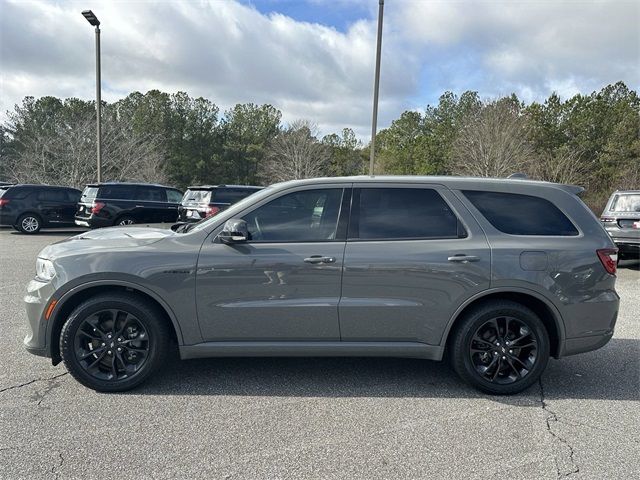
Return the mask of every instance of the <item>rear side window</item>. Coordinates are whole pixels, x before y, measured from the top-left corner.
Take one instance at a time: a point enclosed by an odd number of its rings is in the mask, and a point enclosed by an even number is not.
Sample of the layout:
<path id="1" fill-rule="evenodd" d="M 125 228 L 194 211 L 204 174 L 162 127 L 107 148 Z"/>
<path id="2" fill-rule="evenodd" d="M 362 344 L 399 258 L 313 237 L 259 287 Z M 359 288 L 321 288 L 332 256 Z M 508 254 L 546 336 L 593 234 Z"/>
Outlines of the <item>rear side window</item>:
<path id="1" fill-rule="evenodd" d="M 165 190 L 161 188 L 153 187 L 140 186 L 137 190 L 137 194 L 135 198 L 139 200 L 147 201 L 162 202 L 166 202 L 167 200 Z"/>
<path id="2" fill-rule="evenodd" d="M 573 236 L 578 235 L 578 231 L 572 223 L 554 204 L 547 200 L 539 197 L 519 194 L 481 191 L 462 191 L 467 198 L 495 228 L 504 233 L 515 235 L 560 236 Z"/>
<path id="3" fill-rule="evenodd" d="M 34 191 L 30 188 L 13 187 L 9 189 L 5 195 L 8 198 L 14 199 L 18 200 L 27 198 Z"/>
<path id="4" fill-rule="evenodd" d="M 137 199 L 137 193 L 136 191 L 137 187 L 133 185 L 105 185 L 100 187 L 100 190 L 97 197 L 101 199 L 110 199 L 112 200 L 117 199 L 130 200 Z"/>
<path id="5" fill-rule="evenodd" d="M 352 216 L 352 222 L 350 226 L 349 237 L 364 240 L 397 239 L 420 239 L 457 238 L 465 236 L 457 217 L 437 191 L 425 188 L 363 188 L 354 190 L 355 195 L 354 202 L 357 207 L 356 214 Z"/>
<path id="6" fill-rule="evenodd" d="M 67 197 L 64 190 L 56 189 L 45 189 L 39 191 L 37 196 L 38 200 L 42 201 L 61 202 L 67 202 Z"/>
<path id="7" fill-rule="evenodd" d="M 81 196 L 81 192 L 71 189 L 69 189 L 65 190 L 68 201 L 73 202 L 78 202 Z"/>

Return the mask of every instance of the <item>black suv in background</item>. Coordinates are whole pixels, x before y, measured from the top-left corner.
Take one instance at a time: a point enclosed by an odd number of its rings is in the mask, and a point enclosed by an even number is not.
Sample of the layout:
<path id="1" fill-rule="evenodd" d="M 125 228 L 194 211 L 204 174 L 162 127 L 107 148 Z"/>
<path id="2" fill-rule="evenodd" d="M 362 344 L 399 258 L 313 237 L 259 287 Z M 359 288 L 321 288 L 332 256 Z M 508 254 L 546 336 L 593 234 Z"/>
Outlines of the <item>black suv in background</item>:
<path id="1" fill-rule="evenodd" d="M 619 250 L 619 259 L 640 259 L 640 190 L 632 191 L 617 191 L 612 194 L 600 218 L 602 224 L 612 238 Z"/>
<path id="2" fill-rule="evenodd" d="M 74 226 L 74 214 L 76 206 L 81 194 L 79 190 L 67 187 L 57 186 L 22 184 L 0 186 L 0 225 L 8 225 L 13 227 L 17 230 L 27 234 L 33 234 L 39 232 L 41 228 Z"/>
<path id="3" fill-rule="evenodd" d="M 258 186 L 234 185 L 206 185 L 202 186 L 190 186 L 182 199 L 179 209 L 179 220 L 185 222 L 194 222 L 209 217 L 213 216 L 233 204 L 263 188 Z"/>
<path id="4" fill-rule="evenodd" d="M 155 184 L 133 183 L 99 183 L 86 185 L 78 204 L 74 220 L 77 225 L 95 228 L 118 225 L 128 225 L 140 223 L 153 223 L 176 222 L 178 215 L 178 209 L 182 196 L 182 192 L 174 188 Z"/>

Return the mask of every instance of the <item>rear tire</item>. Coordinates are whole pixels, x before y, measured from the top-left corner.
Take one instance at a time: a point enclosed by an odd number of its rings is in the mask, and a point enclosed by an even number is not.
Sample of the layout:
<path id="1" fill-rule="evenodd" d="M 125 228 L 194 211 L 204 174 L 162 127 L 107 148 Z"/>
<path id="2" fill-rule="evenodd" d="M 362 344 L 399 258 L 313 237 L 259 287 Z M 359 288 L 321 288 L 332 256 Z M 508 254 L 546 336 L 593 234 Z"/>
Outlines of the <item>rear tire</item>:
<path id="1" fill-rule="evenodd" d="M 456 328 L 450 346 L 450 359 L 453 367 L 460 377 L 475 388 L 487 393 L 498 395 L 508 395 L 521 392 L 535 383 L 545 370 L 550 355 L 550 343 L 548 334 L 542 322 L 532 310 L 516 302 L 505 300 L 487 302 L 468 312 Z"/>
<path id="2" fill-rule="evenodd" d="M 162 312 L 158 308 L 136 295 L 129 293 L 112 293 L 92 297 L 75 308 L 63 326 L 60 337 L 60 351 L 64 364 L 73 377 L 86 387 L 103 392 L 116 392 L 130 390 L 147 380 L 164 362 L 170 349 L 170 330 Z"/>
<path id="3" fill-rule="evenodd" d="M 39 232 L 42 227 L 42 219 L 36 214 L 24 214 L 19 217 L 15 228 L 19 231 L 25 234 L 35 234 Z"/>
<path id="4" fill-rule="evenodd" d="M 120 217 L 114 222 L 114 226 L 123 226 L 132 225 L 136 223 L 136 221 L 133 217 L 126 215 L 121 217 Z"/>

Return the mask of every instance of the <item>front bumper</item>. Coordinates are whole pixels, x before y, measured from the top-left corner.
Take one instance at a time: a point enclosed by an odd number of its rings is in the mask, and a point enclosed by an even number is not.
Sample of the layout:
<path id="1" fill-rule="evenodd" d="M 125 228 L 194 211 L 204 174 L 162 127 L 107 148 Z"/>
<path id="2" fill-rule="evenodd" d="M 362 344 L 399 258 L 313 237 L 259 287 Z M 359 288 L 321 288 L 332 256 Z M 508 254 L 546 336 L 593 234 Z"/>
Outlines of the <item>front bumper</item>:
<path id="1" fill-rule="evenodd" d="M 28 331 L 24 341 L 25 348 L 31 353 L 36 355 L 50 357 L 51 347 L 47 341 L 47 321 L 44 316 L 45 311 L 51 300 L 55 291 L 53 285 L 49 282 L 44 282 L 33 279 L 27 286 L 27 292 L 24 298 L 28 322 L 27 323 Z"/>

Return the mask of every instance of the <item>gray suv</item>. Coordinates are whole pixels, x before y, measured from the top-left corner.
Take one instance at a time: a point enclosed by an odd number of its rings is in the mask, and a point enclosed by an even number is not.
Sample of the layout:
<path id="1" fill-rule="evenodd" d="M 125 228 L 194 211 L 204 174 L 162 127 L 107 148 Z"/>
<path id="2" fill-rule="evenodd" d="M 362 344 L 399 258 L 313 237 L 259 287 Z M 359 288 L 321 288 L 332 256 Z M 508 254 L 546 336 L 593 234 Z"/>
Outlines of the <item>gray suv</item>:
<path id="1" fill-rule="evenodd" d="M 619 259 L 640 259 L 640 190 L 634 191 L 617 191 L 612 194 L 602 214 L 600 219 L 603 225 L 612 238 L 619 250 Z"/>
<path id="2" fill-rule="evenodd" d="M 612 337 L 620 301 L 614 288 L 617 249 L 597 219 L 577 196 L 581 188 L 535 181 L 444 177 L 354 177 L 302 180 L 273 185 L 245 198 L 217 216 L 174 230 L 119 226 L 85 233 L 44 248 L 37 257 L 36 278 L 29 283 L 25 299 L 30 327 L 24 343 L 30 352 L 64 362 L 70 373 L 85 386 L 102 391 L 123 391 L 139 385 L 160 366 L 175 343 L 183 359 L 223 356 L 390 356 L 441 360 L 447 357 L 459 375 L 476 388 L 494 394 L 512 394 L 531 386 L 542 374 L 550 356 L 557 358 L 601 348 Z"/>

